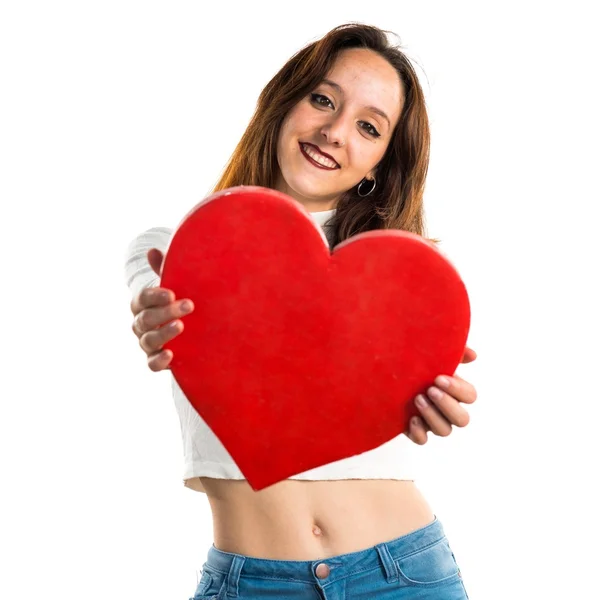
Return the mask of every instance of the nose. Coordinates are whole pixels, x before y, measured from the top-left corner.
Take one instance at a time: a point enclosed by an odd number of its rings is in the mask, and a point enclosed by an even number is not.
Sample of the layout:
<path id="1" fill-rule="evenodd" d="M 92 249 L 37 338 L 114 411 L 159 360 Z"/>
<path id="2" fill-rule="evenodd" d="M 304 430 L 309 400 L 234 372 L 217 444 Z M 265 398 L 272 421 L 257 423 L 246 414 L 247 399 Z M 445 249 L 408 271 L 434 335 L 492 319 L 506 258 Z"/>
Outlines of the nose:
<path id="1" fill-rule="evenodd" d="M 329 144 L 339 147 L 345 146 L 347 137 L 346 126 L 342 117 L 333 117 L 322 127 L 321 132 L 322 136 L 326 139 Z"/>

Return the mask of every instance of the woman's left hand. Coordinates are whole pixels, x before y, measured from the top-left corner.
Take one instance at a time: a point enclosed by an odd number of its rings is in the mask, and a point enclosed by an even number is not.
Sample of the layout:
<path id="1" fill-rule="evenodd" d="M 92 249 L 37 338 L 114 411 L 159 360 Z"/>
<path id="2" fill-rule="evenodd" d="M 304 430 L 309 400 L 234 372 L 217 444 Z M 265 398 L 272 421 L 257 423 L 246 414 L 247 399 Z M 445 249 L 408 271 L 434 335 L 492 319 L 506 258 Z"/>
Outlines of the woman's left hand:
<path id="1" fill-rule="evenodd" d="M 428 441 L 427 432 L 430 431 L 436 435 L 444 437 L 449 435 L 452 431 L 452 425 L 464 427 L 470 422 L 469 414 L 459 403 L 472 404 L 477 398 L 477 393 L 473 385 L 456 375 L 452 377 L 441 375 L 434 380 L 436 385 L 428 388 L 426 396 L 421 394 L 415 399 L 415 403 L 422 417 L 412 417 L 407 435 L 415 444 L 423 445 Z M 477 356 L 473 350 L 467 347 L 461 362 L 466 363 L 473 362 Z M 444 385 L 444 380 L 448 381 L 448 386 Z"/>

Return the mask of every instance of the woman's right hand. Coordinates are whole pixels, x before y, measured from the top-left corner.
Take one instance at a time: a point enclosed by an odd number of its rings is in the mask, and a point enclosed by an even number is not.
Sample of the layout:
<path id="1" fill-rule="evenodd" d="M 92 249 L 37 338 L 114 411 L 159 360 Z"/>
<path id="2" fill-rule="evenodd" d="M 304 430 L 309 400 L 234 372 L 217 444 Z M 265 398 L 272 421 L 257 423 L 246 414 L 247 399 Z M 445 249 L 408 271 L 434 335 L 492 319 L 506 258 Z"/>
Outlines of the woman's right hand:
<path id="1" fill-rule="evenodd" d="M 192 312 L 194 308 L 192 301 L 188 299 L 176 300 L 174 292 L 168 289 L 159 287 L 145 288 L 131 301 L 131 310 L 134 316 L 132 328 L 134 334 L 138 337 L 140 346 L 148 356 L 148 365 L 151 370 L 156 372 L 168 368 L 173 356 L 172 350 L 162 350 L 163 345 L 181 333 L 184 327 L 180 318 Z M 154 272 L 159 275 L 164 256 L 160 250 L 153 248 L 148 253 L 148 261 Z"/>

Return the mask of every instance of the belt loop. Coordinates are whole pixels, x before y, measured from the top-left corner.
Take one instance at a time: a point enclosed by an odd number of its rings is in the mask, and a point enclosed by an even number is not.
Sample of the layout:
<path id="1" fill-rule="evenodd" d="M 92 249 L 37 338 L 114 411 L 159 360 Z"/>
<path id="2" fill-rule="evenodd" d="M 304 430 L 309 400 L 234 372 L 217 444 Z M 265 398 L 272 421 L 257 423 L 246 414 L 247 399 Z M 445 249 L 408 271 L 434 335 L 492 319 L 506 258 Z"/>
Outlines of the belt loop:
<path id="1" fill-rule="evenodd" d="M 226 581 L 226 593 L 228 597 L 237 597 L 239 593 L 238 586 L 241 571 L 245 561 L 245 557 L 238 555 L 234 555 L 232 563 Z"/>
<path id="2" fill-rule="evenodd" d="M 382 562 L 383 568 L 385 572 L 387 582 L 392 583 L 397 582 L 399 578 L 397 567 L 390 553 L 388 548 L 387 543 L 382 543 L 376 546 L 377 551 Z"/>

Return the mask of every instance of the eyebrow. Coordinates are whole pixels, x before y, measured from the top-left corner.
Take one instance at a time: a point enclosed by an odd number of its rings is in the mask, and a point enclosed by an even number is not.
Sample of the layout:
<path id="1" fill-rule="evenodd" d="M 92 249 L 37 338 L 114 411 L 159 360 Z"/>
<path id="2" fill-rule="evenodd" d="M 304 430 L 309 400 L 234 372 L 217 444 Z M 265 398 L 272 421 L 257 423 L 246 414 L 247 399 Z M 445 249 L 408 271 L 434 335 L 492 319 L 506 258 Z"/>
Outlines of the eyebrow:
<path id="1" fill-rule="evenodd" d="M 380 109 L 374 106 L 367 106 L 366 109 L 374 113 L 379 115 L 384 118 L 388 122 L 388 126 L 391 127 L 391 122 L 387 115 Z M 324 79 L 321 83 L 331 86 L 339 92 L 343 94 L 343 90 L 340 85 L 328 79 Z"/>

